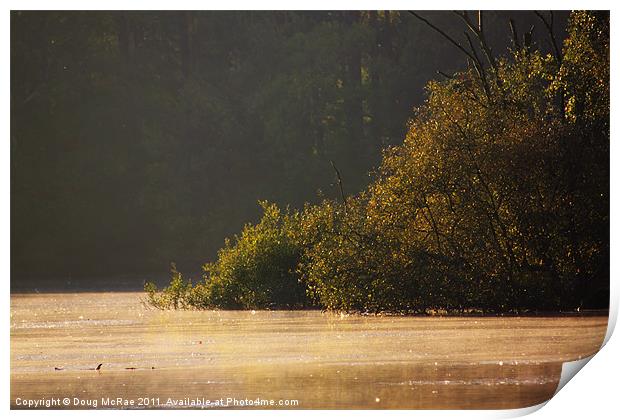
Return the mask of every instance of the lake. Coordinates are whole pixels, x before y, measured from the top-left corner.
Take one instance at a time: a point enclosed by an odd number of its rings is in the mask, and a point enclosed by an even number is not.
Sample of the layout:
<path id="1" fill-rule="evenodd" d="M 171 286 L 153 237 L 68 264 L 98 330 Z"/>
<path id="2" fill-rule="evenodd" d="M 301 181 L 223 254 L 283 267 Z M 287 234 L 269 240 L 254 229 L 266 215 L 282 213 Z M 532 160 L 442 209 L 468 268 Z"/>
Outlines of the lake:
<path id="1" fill-rule="evenodd" d="M 344 315 L 314 311 L 159 311 L 142 304 L 143 293 L 69 293 L 11 294 L 11 408 L 24 408 L 24 404 L 48 405 L 52 408 L 142 408 L 249 407 L 274 408 L 371 409 L 518 408 L 534 405 L 551 398 L 558 384 L 562 362 L 587 357 L 598 350 L 606 333 L 607 316 L 482 317 L 417 317 Z"/>

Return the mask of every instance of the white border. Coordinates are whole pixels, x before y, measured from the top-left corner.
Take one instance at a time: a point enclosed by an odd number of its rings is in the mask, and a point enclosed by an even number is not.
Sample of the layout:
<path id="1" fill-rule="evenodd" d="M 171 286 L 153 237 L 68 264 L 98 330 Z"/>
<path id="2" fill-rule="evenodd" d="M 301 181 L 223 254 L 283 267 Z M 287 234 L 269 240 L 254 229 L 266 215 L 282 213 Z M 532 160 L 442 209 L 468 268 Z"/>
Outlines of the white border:
<path id="1" fill-rule="evenodd" d="M 33 0 L 14 1 L 4 1 L 5 9 L 1 19 L 2 36 L 0 41 L 3 60 L 0 70 L 2 85 L 2 151 L 0 155 L 0 186 L 4 200 L 0 222 L 2 266 L 4 270 L 1 301 L 6 318 L 2 326 L 4 344 L 0 349 L 3 360 L 0 405 L 4 412 L 15 418 L 82 418 L 85 413 L 74 411 L 9 411 L 10 355 L 8 314 L 10 305 L 9 274 L 10 261 L 9 209 L 10 185 L 10 148 L 9 135 L 10 113 L 10 85 L 8 59 L 10 48 L 10 10 L 64 9 L 93 10 L 115 9 L 158 10 L 199 10 L 203 9 L 222 10 L 238 9 L 275 10 L 292 10 L 385 9 L 400 10 L 478 9 L 510 10 L 515 9 L 612 9 L 611 22 L 612 70 L 617 68 L 617 31 L 615 25 L 615 4 L 610 1 L 543 1 L 523 0 L 518 2 L 506 1 L 460 1 L 420 2 L 396 0 L 377 1 L 363 0 L 358 1 L 324 0 L 286 2 L 269 0 L 261 1 L 236 0 L 224 2 L 177 0 L 169 3 L 159 0 L 141 1 L 61 0 L 55 1 Z M 614 129 L 616 125 L 612 116 L 611 160 L 611 229 L 612 247 L 610 327 L 606 339 L 607 345 L 597 354 L 583 371 L 546 404 L 529 409 L 488 411 L 345 411 L 206 411 L 169 411 L 127 412 L 95 410 L 87 412 L 88 418 L 126 417 L 137 418 L 166 418 L 172 416 L 234 418 L 249 416 L 259 419 L 286 418 L 346 417 L 369 418 L 384 417 L 408 419 L 469 418 L 503 418 L 524 415 L 536 410 L 531 419 L 562 419 L 605 418 L 617 411 L 617 389 L 615 380 L 618 376 L 618 338 L 610 338 L 618 313 L 618 265 L 620 254 L 614 245 L 620 231 L 616 221 L 618 184 L 618 147 L 614 145 L 618 139 Z M 612 111 L 617 91 L 617 76 L 612 71 L 611 82 Z"/>

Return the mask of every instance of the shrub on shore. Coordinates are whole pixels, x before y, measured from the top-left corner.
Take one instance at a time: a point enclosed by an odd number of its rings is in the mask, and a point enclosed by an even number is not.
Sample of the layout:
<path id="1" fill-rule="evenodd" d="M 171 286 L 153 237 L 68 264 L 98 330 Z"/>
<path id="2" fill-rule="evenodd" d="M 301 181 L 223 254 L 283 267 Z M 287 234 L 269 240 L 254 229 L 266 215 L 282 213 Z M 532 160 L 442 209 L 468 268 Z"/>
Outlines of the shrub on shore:
<path id="1" fill-rule="evenodd" d="M 192 287 L 191 283 L 184 281 L 180 273 L 173 269 L 171 285 L 159 292 L 153 284 L 146 285 L 150 303 L 157 308 L 194 308 L 201 309 L 217 307 L 230 309 L 287 308 L 303 307 L 307 304 L 305 288 L 296 270 L 301 254 L 300 248 L 293 236 L 298 215 L 284 213 L 274 204 L 260 202 L 263 212 L 262 220 L 255 225 L 247 224 L 239 236 L 226 240 L 224 246 L 218 253 L 217 261 L 203 265 L 203 281 Z"/>
<path id="2" fill-rule="evenodd" d="M 215 263 L 205 265 L 205 281 L 194 288 L 173 271 L 172 284 L 160 294 L 150 287 L 151 302 L 158 307 L 211 307 L 234 308 L 301 307 L 311 304 L 330 310 L 373 312 L 425 312 L 429 310 L 460 311 L 475 308 L 497 312 L 536 309 L 576 309 L 609 281 L 609 17 L 603 13 L 573 12 L 562 56 L 545 55 L 527 45 L 513 50 L 508 56 L 492 60 L 488 69 L 473 68 L 428 85 L 428 99 L 410 121 L 404 144 L 386 150 L 377 176 L 366 191 L 339 204 L 328 200 L 319 205 L 307 205 L 301 212 L 283 213 L 274 205 L 263 203 L 264 217 L 256 226 L 247 225 L 240 236 L 226 242 Z"/>

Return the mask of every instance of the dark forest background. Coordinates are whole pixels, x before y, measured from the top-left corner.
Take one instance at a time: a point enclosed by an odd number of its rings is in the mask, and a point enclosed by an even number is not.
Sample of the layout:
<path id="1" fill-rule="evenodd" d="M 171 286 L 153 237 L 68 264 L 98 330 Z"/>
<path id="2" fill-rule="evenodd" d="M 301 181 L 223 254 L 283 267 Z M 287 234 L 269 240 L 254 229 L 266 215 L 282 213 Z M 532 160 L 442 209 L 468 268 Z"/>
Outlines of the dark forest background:
<path id="1" fill-rule="evenodd" d="M 106 288 L 123 286 L 122 276 L 137 278 L 167 273 L 171 260 L 186 272 L 199 271 L 203 262 L 213 259 L 226 238 L 261 215 L 258 199 L 295 207 L 340 195 L 330 160 L 335 162 L 341 174 L 346 194 L 354 194 L 368 185 L 370 172 L 378 165 L 384 147 L 402 143 L 413 108 L 423 103 L 426 82 L 467 67 L 461 52 L 426 25 L 406 12 L 59 12 L 11 12 L 11 288 L 60 287 L 80 278 L 107 277 Z M 536 43 L 543 52 L 552 49 L 539 19 L 532 12 L 488 12 L 485 19 L 487 39 L 494 50 L 502 54 L 510 45 L 510 18 L 526 42 Z M 456 38 L 462 38 L 464 23 L 451 12 L 424 12 L 424 16 Z M 564 39 L 567 13 L 555 13 L 557 39 Z"/>

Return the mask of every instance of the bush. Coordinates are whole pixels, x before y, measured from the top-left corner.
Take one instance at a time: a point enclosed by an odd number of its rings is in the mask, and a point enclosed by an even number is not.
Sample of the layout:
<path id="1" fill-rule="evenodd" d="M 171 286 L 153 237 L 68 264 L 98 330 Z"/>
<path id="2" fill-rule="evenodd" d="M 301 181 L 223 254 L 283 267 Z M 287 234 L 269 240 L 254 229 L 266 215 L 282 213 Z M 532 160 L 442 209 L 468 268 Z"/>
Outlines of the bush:
<path id="1" fill-rule="evenodd" d="M 169 286 L 158 292 L 157 286 L 151 282 L 145 283 L 145 290 L 147 294 L 147 302 L 153 306 L 160 309 L 184 309 L 194 307 L 194 300 L 192 297 L 193 293 L 192 282 L 184 280 L 181 273 L 177 271 L 174 262 L 171 267 L 171 280 Z"/>
<path id="2" fill-rule="evenodd" d="M 462 273 L 457 264 L 448 264 L 447 258 L 433 255 L 421 248 L 419 243 L 407 243 L 407 238 L 379 228 L 368 212 L 368 198 L 362 193 L 360 196 L 348 199 L 346 209 L 342 205 L 326 202 L 319 206 L 307 207 L 301 216 L 300 231 L 308 238 L 313 238 L 306 246 L 299 270 L 311 296 L 319 306 L 332 310 L 367 312 L 417 313 L 432 309 L 455 309 L 460 306 L 471 307 L 468 297 L 453 278 L 459 278 Z"/>
<path id="3" fill-rule="evenodd" d="M 153 306 L 161 308 L 191 308 L 202 309 L 214 307 L 232 309 L 251 309 L 285 307 L 289 308 L 302 307 L 307 304 L 305 286 L 298 277 L 297 268 L 301 254 L 301 248 L 293 236 L 298 218 L 298 214 L 283 214 L 275 204 L 260 202 L 263 212 L 262 218 L 258 224 L 245 226 L 241 234 L 225 241 L 225 245 L 218 253 L 217 261 L 203 265 L 204 281 L 192 287 L 191 282 L 185 282 L 180 274 L 173 268 L 171 284 L 159 293 L 153 284 L 147 284 L 148 300 Z"/>
<path id="4" fill-rule="evenodd" d="M 412 119 L 403 145 L 386 150 L 377 178 L 363 195 L 348 200 L 347 208 L 330 206 L 306 211 L 302 220 L 314 227 L 304 229 L 314 240 L 305 253 L 301 271 L 313 296 L 325 308 L 341 310 L 420 312 L 430 309 L 458 310 L 472 308 L 503 312 L 508 310 L 576 308 L 581 298 L 596 291 L 607 279 L 603 269 L 608 266 L 608 110 L 608 40 L 605 16 L 579 12 L 573 14 L 563 64 L 530 48 L 513 51 L 509 58 L 497 59 L 496 77 L 487 80 L 487 87 L 473 69 L 428 86 L 429 98 Z M 558 90 L 564 92 L 564 103 L 558 101 Z"/>
<path id="5" fill-rule="evenodd" d="M 248 225 L 219 252 L 217 262 L 204 265 L 205 282 L 193 288 L 174 270 L 171 285 L 160 294 L 149 285 L 149 299 L 159 307 L 211 307 L 234 308 L 303 307 L 311 302 L 326 309 L 371 312 L 413 312 L 479 309 L 501 312 L 526 309 L 566 309 L 579 307 L 581 299 L 599 295 L 609 281 L 609 74 L 608 15 L 578 11 L 572 15 L 562 63 L 527 46 L 512 52 L 510 57 L 497 59 L 485 78 L 472 68 L 444 81 L 428 84 L 429 98 L 410 121 L 404 144 L 386 150 L 377 177 L 366 191 L 339 204 L 328 200 L 317 206 L 306 205 L 303 211 L 283 214 L 274 204 L 261 203 L 265 215 L 257 225 Z"/>

